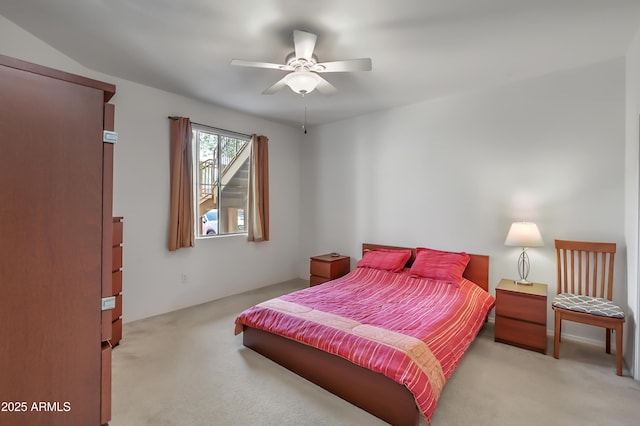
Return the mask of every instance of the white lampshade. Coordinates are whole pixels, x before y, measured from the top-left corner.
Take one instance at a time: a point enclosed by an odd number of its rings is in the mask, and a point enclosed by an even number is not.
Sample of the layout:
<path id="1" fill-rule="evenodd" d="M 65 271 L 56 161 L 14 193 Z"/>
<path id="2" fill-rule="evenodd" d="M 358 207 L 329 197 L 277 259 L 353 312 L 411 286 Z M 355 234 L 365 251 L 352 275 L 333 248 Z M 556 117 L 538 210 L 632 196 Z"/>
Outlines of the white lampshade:
<path id="1" fill-rule="evenodd" d="M 320 76 L 312 72 L 306 71 L 297 71 L 286 75 L 284 78 L 284 82 L 295 92 L 301 94 L 306 94 L 312 92 L 320 81 Z"/>
<path id="2" fill-rule="evenodd" d="M 544 245 L 541 235 L 537 226 L 535 223 L 527 222 L 514 222 L 511 226 L 505 241 L 505 246 L 532 247 L 540 247 Z"/>

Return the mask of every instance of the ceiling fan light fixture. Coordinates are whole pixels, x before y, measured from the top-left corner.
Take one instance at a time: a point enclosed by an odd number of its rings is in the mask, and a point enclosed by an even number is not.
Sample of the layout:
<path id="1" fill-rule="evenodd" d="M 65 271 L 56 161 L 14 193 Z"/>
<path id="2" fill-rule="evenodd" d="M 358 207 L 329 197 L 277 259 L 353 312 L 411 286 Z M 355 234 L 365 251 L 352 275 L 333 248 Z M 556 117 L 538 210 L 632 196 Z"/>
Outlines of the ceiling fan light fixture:
<path id="1" fill-rule="evenodd" d="M 286 86 L 290 87 L 292 91 L 303 96 L 315 90 L 324 95 L 331 95 L 338 90 L 320 75 L 324 73 L 338 73 L 358 71 L 370 71 L 372 67 L 370 58 L 352 59 L 318 63 L 318 59 L 314 52 L 317 36 L 314 34 L 298 30 L 293 31 L 294 50 L 286 58 L 285 64 L 281 64 L 233 59 L 230 65 L 247 67 L 273 69 L 290 72 L 270 87 L 263 91 L 262 95 L 270 95 L 282 90 Z"/>
<path id="2" fill-rule="evenodd" d="M 312 72 L 306 71 L 297 71 L 286 75 L 284 79 L 285 84 L 289 86 L 296 93 L 304 95 L 313 91 L 321 80 L 320 76 Z"/>

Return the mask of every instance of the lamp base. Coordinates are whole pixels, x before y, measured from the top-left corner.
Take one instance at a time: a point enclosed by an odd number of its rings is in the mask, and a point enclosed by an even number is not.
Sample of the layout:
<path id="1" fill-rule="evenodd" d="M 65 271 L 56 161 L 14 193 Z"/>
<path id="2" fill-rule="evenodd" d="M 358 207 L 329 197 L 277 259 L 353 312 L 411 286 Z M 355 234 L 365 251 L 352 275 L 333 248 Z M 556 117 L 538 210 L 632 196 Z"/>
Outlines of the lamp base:
<path id="1" fill-rule="evenodd" d="M 526 247 L 523 247 L 520 255 L 518 261 L 518 270 L 520 279 L 514 282 L 518 285 L 531 285 L 534 284 L 526 279 L 529 273 L 530 268 L 528 255 L 526 251 Z"/>

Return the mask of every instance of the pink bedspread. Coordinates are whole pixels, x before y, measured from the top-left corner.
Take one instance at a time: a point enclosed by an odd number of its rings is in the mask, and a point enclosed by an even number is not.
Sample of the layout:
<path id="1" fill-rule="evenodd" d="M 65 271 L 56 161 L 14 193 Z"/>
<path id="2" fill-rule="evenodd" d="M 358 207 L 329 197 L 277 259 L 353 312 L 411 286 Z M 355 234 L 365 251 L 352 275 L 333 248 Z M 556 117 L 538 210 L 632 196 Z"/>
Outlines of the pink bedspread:
<path id="1" fill-rule="evenodd" d="M 356 364 L 382 374 L 405 386 L 412 392 L 423 415 L 430 421 L 443 385 L 450 376 L 482 326 L 487 315 L 494 305 L 495 298 L 471 282 L 464 279 L 459 286 L 410 276 L 407 272 L 395 273 L 372 269 L 358 268 L 339 279 L 282 296 L 255 306 L 241 313 L 236 320 L 236 334 L 240 333 L 245 325 L 289 338 L 345 358 Z"/>

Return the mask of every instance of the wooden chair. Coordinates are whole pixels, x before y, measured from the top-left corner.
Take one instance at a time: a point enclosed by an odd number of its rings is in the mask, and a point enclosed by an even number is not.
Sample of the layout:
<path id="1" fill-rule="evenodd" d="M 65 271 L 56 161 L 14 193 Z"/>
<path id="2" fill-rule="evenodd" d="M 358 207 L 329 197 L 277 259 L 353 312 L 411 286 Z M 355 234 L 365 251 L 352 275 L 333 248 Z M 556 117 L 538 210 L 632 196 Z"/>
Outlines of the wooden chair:
<path id="1" fill-rule="evenodd" d="M 554 348 L 554 358 L 559 358 L 559 346 L 561 338 L 561 327 L 562 319 L 606 328 L 606 353 L 611 353 L 610 333 L 615 329 L 616 341 L 617 375 L 622 375 L 622 340 L 624 317 L 624 313 L 620 306 L 612 302 L 612 295 L 614 264 L 614 259 L 616 248 L 616 243 L 583 242 L 560 240 L 555 240 L 557 264 L 557 294 L 552 303 L 552 307 L 555 313 Z"/>

